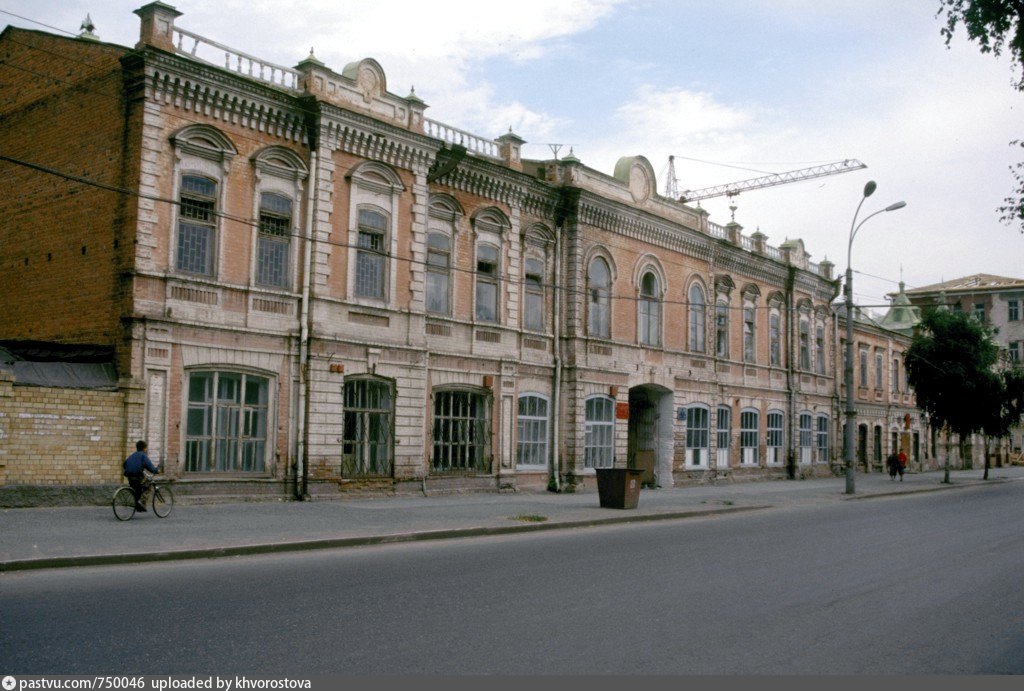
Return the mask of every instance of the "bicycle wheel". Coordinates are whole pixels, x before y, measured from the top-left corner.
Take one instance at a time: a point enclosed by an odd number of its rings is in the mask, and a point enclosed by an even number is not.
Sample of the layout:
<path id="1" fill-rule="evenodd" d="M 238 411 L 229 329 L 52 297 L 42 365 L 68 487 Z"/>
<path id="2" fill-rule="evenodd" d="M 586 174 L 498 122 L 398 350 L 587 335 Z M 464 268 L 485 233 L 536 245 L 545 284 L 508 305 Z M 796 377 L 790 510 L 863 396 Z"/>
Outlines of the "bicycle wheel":
<path id="1" fill-rule="evenodd" d="M 134 516 L 136 503 L 135 496 L 130 487 L 124 486 L 116 490 L 112 499 L 112 506 L 115 517 L 122 522 L 130 519 Z"/>
<path id="2" fill-rule="evenodd" d="M 158 486 L 154 485 L 152 492 L 152 507 L 156 516 L 162 518 L 169 515 L 174 505 L 174 498 L 173 493 L 169 487 L 165 486 Z"/>

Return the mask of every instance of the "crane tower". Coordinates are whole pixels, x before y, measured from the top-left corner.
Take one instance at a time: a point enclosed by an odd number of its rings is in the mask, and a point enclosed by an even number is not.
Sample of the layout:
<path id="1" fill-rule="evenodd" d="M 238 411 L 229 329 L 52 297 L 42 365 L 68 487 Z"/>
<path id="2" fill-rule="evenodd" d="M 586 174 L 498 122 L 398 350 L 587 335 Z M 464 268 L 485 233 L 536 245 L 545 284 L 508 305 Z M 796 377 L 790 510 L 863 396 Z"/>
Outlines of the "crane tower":
<path id="1" fill-rule="evenodd" d="M 741 181 L 695 190 L 687 190 L 678 197 L 679 201 L 687 203 L 720 196 L 734 197 L 741 192 L 795 182 L 863 169 L 868 166 L 855 159 L 845 159 L 845 160 L 782 173 L 768 175 Z M 669 157 L 669 181 L 666 185 L 666 190 L 674 189 L 674 156 Z"/>

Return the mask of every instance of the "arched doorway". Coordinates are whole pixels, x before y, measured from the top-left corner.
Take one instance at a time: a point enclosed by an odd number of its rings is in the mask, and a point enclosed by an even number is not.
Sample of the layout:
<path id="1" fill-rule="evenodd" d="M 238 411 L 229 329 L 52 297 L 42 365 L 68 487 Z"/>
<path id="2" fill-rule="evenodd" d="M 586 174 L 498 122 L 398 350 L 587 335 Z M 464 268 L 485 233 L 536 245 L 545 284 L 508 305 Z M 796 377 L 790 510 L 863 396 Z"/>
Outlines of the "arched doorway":
<path id="1" fill-rule="evenodd" d="M 630 388 L 629 393 L 629 410 L 627 460 L 630 467 L 639 467 L 645 459 L 653 462 L 655 486 L 666 487 L 673 487 L 672 467 L 673 451 L 673 396 L 671 390 L 658 385 L 647 384 Z"/>

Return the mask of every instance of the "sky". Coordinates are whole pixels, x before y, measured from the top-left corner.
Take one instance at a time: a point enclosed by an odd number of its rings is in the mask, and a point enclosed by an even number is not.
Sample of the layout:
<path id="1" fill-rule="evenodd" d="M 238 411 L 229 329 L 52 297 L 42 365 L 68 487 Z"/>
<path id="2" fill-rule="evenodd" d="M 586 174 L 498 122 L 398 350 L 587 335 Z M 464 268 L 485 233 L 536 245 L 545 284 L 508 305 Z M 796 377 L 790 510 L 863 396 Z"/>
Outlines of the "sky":
<path id="1" fill-rule="evenodd" d="M 850 159 L 865 163 L 863 170 L 744 192 L 731 201 L 723 197 L 703 201 L 712 222 L 724 225 L 734 217 L 748 235 L 759 229 L 773 246 L 800 237 L 813 262 L 832 261 L 837 276 L 846 270 L 849 239 L 866 182 L 875 180 L 878 190 L 862 204 L 856 223 L 900 200 L 907 207 L 873 216 L 856 232 L 851 254 L 856 302 L 881 312 L 901 278 L 910 289 L 981 272 L 1024 279 L 1024 237 L 1019 227 L 1000 224 L 997 208 L 1016 189 L 1009 167 L 1024 158 L 1024 150 L 1010 142 L 1024 137 L 1024 93 L 1013 90 L 1014 67 L 1007 57 L 981 53 L 962 30 L 947 48 L 936 0 L 558 0 L 408 2 L 401 0 L 163 0 L 183 13 L 175 25 L 264 60 L 292 67 L 311 53 L 339 74 L 346 64 L 371 56 L 383 66 L 390 92 L 404 97 L 412 90 L 429 105 L 427 117 L 490 139 L 511 130 L 527 141 L 522 154 L 531 159 L 574 154 L 587 166 L 610 175 L 619 157 L 645 155 L 658 175 L 658 191 L 665 194 L 671 155 L 678 191 L 693 190 Z M 101 41 L 132 47 L 138 39 L 140 0 L 0 0 L 0 24 L 75 35 L 88 13 Z"/>

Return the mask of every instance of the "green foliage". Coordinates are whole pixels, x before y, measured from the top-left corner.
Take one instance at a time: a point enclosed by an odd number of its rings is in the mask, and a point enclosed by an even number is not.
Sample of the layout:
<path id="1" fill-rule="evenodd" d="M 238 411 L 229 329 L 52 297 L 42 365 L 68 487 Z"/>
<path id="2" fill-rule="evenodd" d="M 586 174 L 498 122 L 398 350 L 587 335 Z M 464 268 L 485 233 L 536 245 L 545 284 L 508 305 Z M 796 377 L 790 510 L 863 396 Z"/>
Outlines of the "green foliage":
<path id="1" fill-rule="evenodd" d="M 991 53 L 999 57 L 1005 50 L 1009 53 L 1014 69 L 1018 74 L 1012 86 L 1024 92 L 1024 4 L 1021 0 L 940 0 L 939 17 L 945 12 L 946 26 L 940 30 L 948 47 L 958 26 L 963 26 L 970 40 L 977 42 L 982 53 Z M 1014 195 L 1005 199 L 1005 205 L 998 207 L 1001 222 L 1007 225 L 1019 223 L 1024 234 L 1024 162 L 1010 168 L 1017 185 Z M 1015 141 L 1010 144 L 1024 146 L 1023 142 Z"/>
<path id="2" fill-rule="evenodd" d="M 995 371 L 999 350 L 986 327 L 969 314 L 940 309 L 927 311 L 922 318 L 921 329 L 914 337 L 905 357 L 909 382 L 914 388 L 919 406 L 928 413 L 934 425 L 945 426 L 962 438 L 994 425 L 1003 396 L 1001 392 L 1001 377 Z"/>
<path id="3" fill-rule="evenodd" d="M 958 26 L 962 25 L 967 32 L 969 38 L 979 44 L 981 52 L 1000 56 L 1004 49 L 1008 50 L 1017 68 L 1021 68 L 1024 55 L 1024 26 L 1021 21 L 1022 3 L 1018 0 L 940 0 L 941 5 L 937 15 L 946 14 L 946 26 L 940 31 L 949 45 Z M 1024 73 L 1015 84 L 1016 89 L 1024 91 Z"/>

